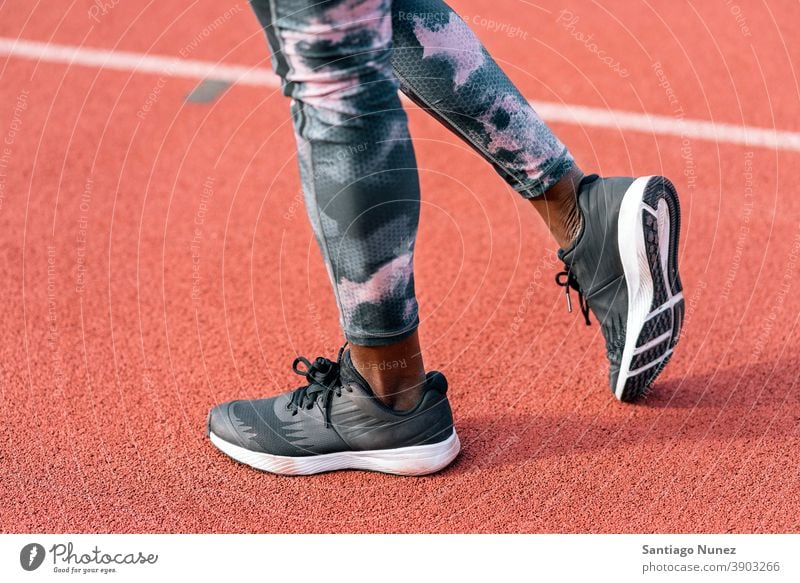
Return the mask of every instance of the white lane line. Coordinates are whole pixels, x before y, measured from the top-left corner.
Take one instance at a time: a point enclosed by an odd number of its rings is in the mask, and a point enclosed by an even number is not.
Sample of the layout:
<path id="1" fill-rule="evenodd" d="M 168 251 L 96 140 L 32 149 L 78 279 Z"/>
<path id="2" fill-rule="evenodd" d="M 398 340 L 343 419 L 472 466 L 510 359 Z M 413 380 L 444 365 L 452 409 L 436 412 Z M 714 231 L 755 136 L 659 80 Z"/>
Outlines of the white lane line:
<path id="1" fill-rule="evenodd" d="M 0 37 L 0 56 L 29 59 L 55 63 L 196 79 L 213 79 L 246 85 L 276 88 L 280 86 L 279 79 L 270 71 L 263 68 L 161 56 L 122 51 L 115 51 Z M 678 119 L 668 116 L 541 101 L 531 102 L 545 121 L 640 132 L 651 134 L 684 137 L 717 142 L 800 152 L 800 133 L 773 129 L 713 122 L 695 119 Z"/>
<path id="2" fill-rule="evenodd" d="M 800 151 L 800 132 L 795 132 L 749 126 L 745 126 L 694 119 L 680 119 L 668 116 L 630 112 L 577 105 L 568 105 L 546 102 L 535 102 L 535 109 L 545 121 L 570 123 L 579 125 L 637 131 L 652 134 L 693 138 L 718 142 L 793 151 Z"/>
<path id="3" fill-rule="evenodd" d="M 280 86 L 279 79 L 271 71 L 262 68 L 169 57 L 122 51 L 117 51 L 31 41 L 0 37 L 0 55 L 48 62 L 141 73 L 150 73 L 174 77 L 182 77 L 196 79 L 210 78 L 235 83 L 276 88 Z"/>

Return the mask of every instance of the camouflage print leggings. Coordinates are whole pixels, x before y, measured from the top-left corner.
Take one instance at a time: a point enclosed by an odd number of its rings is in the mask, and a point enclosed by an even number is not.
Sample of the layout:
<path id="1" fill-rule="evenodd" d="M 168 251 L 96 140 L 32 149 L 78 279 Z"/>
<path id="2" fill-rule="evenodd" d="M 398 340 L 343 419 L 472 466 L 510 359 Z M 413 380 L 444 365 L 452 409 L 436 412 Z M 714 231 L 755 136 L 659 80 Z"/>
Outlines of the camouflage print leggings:
<path id="1" fill-rule="evenodd" d="M 329 271 L 345 335 L 351 343 L 370 346 L 390 344 L 412 334 L 419 322 L 413 275 L 413 256 L 420 206 L 420 195 L 415 157 L 398 88 L 479 152 L 520 195 L 527 198 L 538 196 L 569 171 L 573 159 L 505 75 L 461 18 L 441 0 L 250 0 L 266 33 L 276 73 L 282 78 L 284 93 L 291 98 L 301 178 L 307 211 Z"/>

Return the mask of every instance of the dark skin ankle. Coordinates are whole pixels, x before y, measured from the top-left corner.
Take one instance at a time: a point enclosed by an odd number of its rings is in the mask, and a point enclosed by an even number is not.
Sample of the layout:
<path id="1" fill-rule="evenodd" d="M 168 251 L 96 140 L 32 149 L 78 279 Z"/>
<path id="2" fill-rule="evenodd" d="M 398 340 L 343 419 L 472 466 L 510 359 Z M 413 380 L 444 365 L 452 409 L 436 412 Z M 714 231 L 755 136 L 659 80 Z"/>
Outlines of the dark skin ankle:
<path id="1" fill-rule="evenodd" d="M 418 403 L 422 395 L 425 383 L 425 374 L 418 334 L 416 330 L 412 335 L 394 344 L 383 346 L 369 347 L 350 344 L 351 360 L 358 371 L 369 384 L 378 399 L 386 405 L 398 411 L 411 409 Z"/>
<path id="2" fill-rule="evenodd" d="M 530 200 L 533 206 L 542 218 L 560 247 L 566 249 L 572 242 L 580 231 L 582 224 L 581 216 L 577 206 L 577 191 L 584 174 L 576 165 L 570 171 L 541 196 Z"/>

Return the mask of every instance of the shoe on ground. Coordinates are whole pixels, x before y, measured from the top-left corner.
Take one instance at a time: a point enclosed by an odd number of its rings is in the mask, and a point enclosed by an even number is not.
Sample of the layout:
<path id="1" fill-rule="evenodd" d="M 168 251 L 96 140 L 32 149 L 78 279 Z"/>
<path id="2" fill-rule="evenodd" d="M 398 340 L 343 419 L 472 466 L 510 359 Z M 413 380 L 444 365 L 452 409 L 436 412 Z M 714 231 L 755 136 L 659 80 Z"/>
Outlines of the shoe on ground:
<path id="1" fill-rule="evenodd" d="M 413 409 L 401 412 L 394 411 L 379 401 L 352 363 L 349 352 L 342 349 L 337 362 L 318 357 L 313 363 L 302 357 L 295 360 L 293 369 L 307 379 L 307 385 L 273 398 L 231 401 L 214 407 L 208 415 L 207 432 L 213 444 L 233 459 L 263 471 L 286 475 L 307 475 L 336 470 L 353 469 L 414 476 L 434 473 L 449 465 L 459 453 L 460 443 L 454 428 L 451 409 L 447 397 L 447 380 L 440 372 L 428 372 L 422 398 Z"/>

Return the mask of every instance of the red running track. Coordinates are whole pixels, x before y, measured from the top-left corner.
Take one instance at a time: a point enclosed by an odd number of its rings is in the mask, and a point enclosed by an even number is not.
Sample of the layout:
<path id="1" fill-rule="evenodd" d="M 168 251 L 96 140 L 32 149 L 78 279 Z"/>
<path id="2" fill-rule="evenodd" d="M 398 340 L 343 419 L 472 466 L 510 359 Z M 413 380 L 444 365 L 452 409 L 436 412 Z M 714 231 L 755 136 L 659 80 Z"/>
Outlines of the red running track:
<path id="1" fill-rule="evenodd" d="M 356 472 L 290 479 L 257 473 L 222 456 L 203 435 L 206 412 L 221 400 L 275 394 L 298 385 L 288 366 L 295 355 L 333 354 L 341 339 L 327 280 L 300 201 L 286 101 L 271 88 L 235 85 L 212 103 L 184 102 L 198 80 L 2 56 L 0 60 L 0 250 L 0 334 L 0 531 L 9 532 L 800 532 L 798 348 L 800 303 L 800 198 L 796 194 L 799 151 L 570 124 L 553 125 L 586 170 L 608 175 L 664 173 L 681 189 L 684 214 L 681 257 L 687 302 L 685 338 L 648 400 L 632 407 L 615 402 L 605 383 L 605 362 L 599 329 L 566 312 L 561 290 L 554 285 L 554 247 L 535 215 L 462 145 L 419 111 L 411 113 L 425 195 L 417 267 L 427 363 L 448 373 L 463 450 L 455 465 L 440 474 L 419 480 Z M 724 3 L 637 2 L 578 3 L 463 0 L 454 2 L 530 98 L 799 132 L 797 5 L 738 0 L 736 13 Z M 268 67 L 265 43 L 246 3 L 119 3 L 102 14 L 90 13 L 91 2 L 31 3 L 13 0 L 0 7 L 0 36 L 168 56 Z M 489 18 L 521 27 L 512 36 L 483 24 Z M 594 48 L 626 68 L 627 78 L 600 60 Z M 580 19 L 570 26 L 558 17 L 564 5 Z"/>

